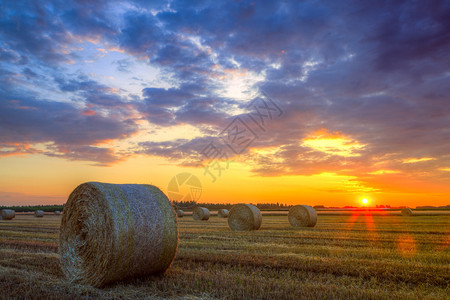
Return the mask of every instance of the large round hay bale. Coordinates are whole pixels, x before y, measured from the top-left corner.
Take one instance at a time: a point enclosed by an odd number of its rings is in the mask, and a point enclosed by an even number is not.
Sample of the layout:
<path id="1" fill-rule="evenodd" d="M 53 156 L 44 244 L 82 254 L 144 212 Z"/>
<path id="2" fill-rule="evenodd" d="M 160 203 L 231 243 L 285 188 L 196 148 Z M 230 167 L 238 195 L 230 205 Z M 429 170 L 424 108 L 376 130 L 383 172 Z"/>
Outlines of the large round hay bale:
<path id="1" fill-rule="evenodd" d="M 316 225 L 317 221 L 317 214 L 314 208 L 310 206 L 306 205 L 296 205 L 292 207 L 291 207 L 288 214 L 288 219 L 290 224 L 294 227 L 313 227 Z"/>
<path id="2" fill-rule="evenodd" d="M 44 212 L 42 210 L 39 210 L 35 211 L 35 217 L 44 217 Z"/>
<path id="3" fill-rule="evenodd" d="M 207 208 L 201 207 L 197 207 L 193 210 L 193 214 L 192 215 L 194 220 L 208 220 L 210 216 L 210 212 Z"/>
<path id="4" fill-rule="evenodd" d="M 184 211 L 180 209 L 178 209 L 177 211 L 177 215 L 180 219 L 181 218 L 184 216 Z"/>
<path id="5" fill-rule="evenodd" d="M 401 215 L 404 216 L 412 216 L 413 214 L 413 213 L 412 209 L 408 208 L 403 208 L 401 211 Z"/>
<path id="6" fill-rule="evenodd" d="M 255 206 L 251 204 L 237 204 L 233 205 L 228 215 L 228 223 L 230 228 L 235 231 L 244 231 L 257 230 L 260 228 L 262 221 L 262 216 L 260 210 Z"/>
<path id="7" fill-rule="evenodd" d="M 98 287 L 119 280 L 155 273 L 162 273 L 170 266 L 175 256 L 178 244 L 178 235 L 176 214 L 169 200 L 161 190 L 151 185 L 127 184 L 112 184 L 93 182 L 89 182 L 80 185 L 72 192 L 66 204 L 60 227 L 60 252 L 62 269 L 67 279 L 71 282 L 87 284 Z"/>
<path id="8" fill-rule="evenodd" d="M 229 211 L 226 209 L 220 209 L 218 212 L 218 217 L 221 218 L 227 218 L 229 214 Z"/>
<path id="9" fill-rule="evenodd" d="M 1 219 L 6 220 L 12 220 L 15 216 L 15 211 L 10 209 L 5 209 L 1 210 Z"/>

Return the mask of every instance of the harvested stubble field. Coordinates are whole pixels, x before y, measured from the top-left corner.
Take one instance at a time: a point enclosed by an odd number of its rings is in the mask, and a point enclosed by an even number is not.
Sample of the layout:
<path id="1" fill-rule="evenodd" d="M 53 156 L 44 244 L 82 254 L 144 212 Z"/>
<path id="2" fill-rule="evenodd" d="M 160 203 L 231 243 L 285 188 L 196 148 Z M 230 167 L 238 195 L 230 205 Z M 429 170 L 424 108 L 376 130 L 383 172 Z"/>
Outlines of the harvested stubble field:
<path id="1" fill-rule="evenodd" d="M 47 215 L 43 218 L 18 214 L 13 221 L 0 221 L 0 294 L 2 298 L 44 298 L 48 299 L 119 298 L 165 298 L 188 299 L 197 298 L 244 299 L 317 299 L 321 298 L 418 299 L 448 299 L 450 294 L 450 215 L 412 217 L 386 216 L 362 212 L 346 215 L 319 215 L 316 228 L 294 228 L 290 226 L 286 216 L 264 216 L 261 229 L 253 232 L 233 232 L 228 227 L 227 220 L 213 216 L 207 221 L 194 221 L 191 216 L 179 219 L 180 244 L 176 258 L 171 268 L 163 275 L 129 280 L 98 289 L 87 286 L 70 284 L 65 281 L 59 264 L 58 245 L 59 224 L 62 216 Z"/>

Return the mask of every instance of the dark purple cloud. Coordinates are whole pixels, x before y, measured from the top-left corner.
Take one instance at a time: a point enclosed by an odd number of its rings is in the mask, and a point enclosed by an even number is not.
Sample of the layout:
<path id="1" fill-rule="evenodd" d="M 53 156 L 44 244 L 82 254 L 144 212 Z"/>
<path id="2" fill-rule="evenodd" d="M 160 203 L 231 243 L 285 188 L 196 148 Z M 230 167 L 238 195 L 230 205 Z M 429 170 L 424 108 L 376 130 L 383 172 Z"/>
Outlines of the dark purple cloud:
<path id="1" fill-rule="evenodd" d="M 106 109 L 100 112 L 95 111 L 96 106 L 116 109 L 126 105 L 116 95 L 107 93 L 107 88 L 93 81 L 70 81 L 70 85 L 63 85 L 62 90 L 67 89 L 74 91 L 82 90 L 81 95 L 90 109 L 78 107 L 72 103 L 52 101 L 40 98 L 37 94 L 29 90 L 25 94 L 24 90 L 20 90 L 10 84 L 10 79 L 18 76 L 18 74 L 3 70 L 0 80 L 0 145 L 10 150 L 1 152 L 0 156 L 28 153 L 43 153 L 50 156 L 56 156 L 74 160 L 92 161 L 100 165 L 107 165 L 122 159 L 121 155 L 108 148 L 98 146 L 106 141 L 125 138 L 137 132 L 138 128 L 134 120 L 130 115 L 130 111 L 123 108 L 120 114 L 113 110 L 110 115 Z M 33 145 L 37 143 L 44 143 L 48 145 L 48 150 L 37 150 Z"/>
<path id="2" fill-rule="evenodd" d="M 86 104 L 112 109 L 113 108 L 118 108 L 117 112 L 121 112 L 121 110 L 125 110 L 127 103 L 122 97 L 115 92 L 117 90 L 91 79 L 85 75 L 80 75 L 73 78 L 66 79 L 61 77 L 56 77 L 55 81 L 62 92 L 72 92 L 82 97 Z"/>
<path id="3" fill-rule="evenodd" d="M 188 91 L 182 89 L 174 88 L 167 89 L 159 88 L 144 88 L 142 94 L 146 99 L 148 105 L 154 105 L 162 107 L 176 107 L 180 106 L 187 100 L 189 100 L 195 96 Z"/>
<path id="4" fill-rule="evenodd" d="M 0 124 L 1 128 L 0 135 L 2 141 L 27 143 L 51 141 L 66 144 L 95 144 L 108 139 L 117 139 L 131 134 L 136 131 L 135 125 L 131 121 L 128 125 L 124 120 L 115 120 L 105 117 L 100 114 L 89 116 L 83 115 L 82 110 L 78 109 L 72 105 L 67 103 L 56 102 L 39 99 L 22 99 L 16 95 L 2 95 L 1 108 L 0 112 L 1 118 Z"/>
<path id="5" fill-rule="evenodd" d="M 151 14 L 147 13 L 130 12 L 124 16 L 124 25 L 118 38 L 119 45 L 130 53 L 142 57 L 149 56 L 150 58 L 154 57 L 159 48 L 164 46 L 162 42 L 166 37 L 166 36 L 162 29 L 157 25 L 158 19 Z"/>
<path id="6" fill-rule="evenodd" d="M 43 62 L 54 64 L 64 62 L 68 63 L 71 59 L 70 55 L 67 55 L 61 52 L 65 47 L 71 43 L 71 36 L 64 29 L 64 25 L 59 18 L 55 18 L 51 13 L 49 7 L 35 2 L 30 3 L 9 1 L 7 5 L 2 5 L 2 11 L 0 21 L 0 34 L 2 38 L 3 47 L 9 50 L 20 52 L 24 57 L 32 56 Z"/>

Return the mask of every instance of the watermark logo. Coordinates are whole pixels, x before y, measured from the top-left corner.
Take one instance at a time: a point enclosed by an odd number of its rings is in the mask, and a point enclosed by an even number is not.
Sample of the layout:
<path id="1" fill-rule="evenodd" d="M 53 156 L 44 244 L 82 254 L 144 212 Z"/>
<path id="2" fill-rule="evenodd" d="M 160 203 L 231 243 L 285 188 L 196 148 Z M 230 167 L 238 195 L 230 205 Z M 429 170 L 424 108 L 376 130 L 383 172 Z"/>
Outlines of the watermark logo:
<path id="1" fill-rule="evenodd" d="M 168 197 L 177 207 L 182 208 L 188 208 L 196 206 L 196 202 L 200 199 L 202 192 L 202 186 L 200 180 L 194 175 L 190 173 L 180 173 L 175 176 L 169 181 L 168 188 Z"/>
<path id="2" fill-rule="evenodd" d="M 251 110 L 251 111 L 248 115 L 253 122 L 257 124 L 260 129 L 265 132 L 265 127 L 270 121 L 283 115 L 283 112 L 273 99 L 271 99 L 265 92 L 260 92 L 260 94 L 251 101 L 247 108 Z"/>
<path id="3" fill-rule="evenodd" d="M 246 150 L 261 136 L 268 133 L 266 128 L 269 123 L 283 115 L 283 111 L 278 104 L 265 93 L 261 91 L 253 96 L 246 107 L 247 113 L 235 116 L 221 132 L 215 142 L 208 143 L 200 152 L 202 156 L 203 172 L 203 176 L 209 176 L 213 184 L 229 168 L 230 164 L 229 156 L 241 154 Z M 190 173 L 180 173 L 172 178 L 168 185 L 168 195 L 175 207 L 188 209 L 195 207 L 202 194 L 202 187 L 199 179 L 194 175 Z"/>
<path id="4" fill-rule="evenodd" d="M 200 152 L 206 161 L 203 174 L 211 177 L 211 181 L 214 182 L 221 176 L 223 172 L 229 168 L 229 163 L 227 151 L 231 150 L 232 154 L 241 154 L 251 146 L 254 141 L 258 139 L 261 135 L 266 134 L 266 127 L 271 121 L 282 116 L 283 112 L 279 105 L 264 92 L 260 90 L 252 99 L 246 107 L 248 113 L 234 117 L 219 135 L 220 138 L 224 145 L 218 145 L 211 142 Z"/>
<path id="5" fill-rule="evenodd" d="M 235 154 L 240 154 L 248 148 L 252 143 L 252 142 L 258 138 L 257 134 L 239 117 L 235 117 L 232 121 L 218 136 L 224 141 L 225 145 L 229 147 Z"/>

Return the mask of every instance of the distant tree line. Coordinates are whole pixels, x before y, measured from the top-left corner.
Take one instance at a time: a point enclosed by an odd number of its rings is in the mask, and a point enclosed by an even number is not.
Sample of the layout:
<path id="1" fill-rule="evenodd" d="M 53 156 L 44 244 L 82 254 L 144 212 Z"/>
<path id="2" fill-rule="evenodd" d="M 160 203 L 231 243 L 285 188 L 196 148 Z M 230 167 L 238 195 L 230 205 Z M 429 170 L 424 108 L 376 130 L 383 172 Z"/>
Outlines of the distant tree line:
<path id="1" fill-rule="evenodd" d="M 58 205 L 54 204 L 56 205 L 44 205 L 24 206 L 0 206 L 0 210 L 3 209 L 12 209 L 16 211 L 17 212 L 33 212 L 39 210 L 43 210 L 41 211 L 47 212 L 62 211 L 64 207 L 64 205 Z"/>
<path id="2" fill-rule="evenodd" d="M 233 204 L 227 203 L 198 203 L 194 201 L 171 201 L 175 208 L 190 210 L 197 206 L 205 207 L 210 210 L 216 210 L 224 208 L 230 210 Z M 0 210 L 3 209 L 12 209 L 18 212 L 33 212 L 37 210 L 41 210 L 46 212 L 63 211 L 64 205 L 55 205 L 44 205 L 22 206 L 0 206 Z M 252 203 L 262 210 L 286 210 L 293 206 L 289 205 L 280 203 Z M 416 209 L 429 210 L 434 210 L 432 209 L 441 210 L 450 210 L 450 204 L 445 206 L 417 206 Z M 391 208 L 391 205 L 376 205 L 376 208 Z M 317 209 L 326 209 L 327 207 L 323 205 L 315 205 L 314 208 Z M 353 206 L 345 206 L 342 208 L 358 208 Z M 401 207 L 397 207 L 394 209 L 403 208 Z"/>
<path id="3" fill-rule="evenodd" d="M 174 207 L 177 208 L 183 209 L 189 208 L 193 208 L 197 206 L 198 205 L 196 201 L 171 201 Z"/>
<path id="4" fill-rule="evenodd" d="M 450 210 L 450 205 L 447 205 L 443 206 L 417 206 L 416 209 L 419 210 Z"/>
<path id="5" fill-rule="evenodd" d="M 227 209 L 232 209 L 230 208 L 234 205 L 230 203 L 198 203 L 194 201 L 172 201 L 172 205 L 173 204 L 175 208 L 183 209 L 192 209 L 197 206 L 201 206 L 206 208 L 210 210 Z M 287 209 L 291 207 L 293 205 L 288 205 L 280 203 L 252 203 L 262 210 L 272 210 Z"/>
<path id="6" fill-rule="evenodd" d="M 229 203 L 198 203 L 194 201 L 171 201 L 175 208 L 184 209 L 189 210 L 199 206 L 205 207 L 210 210 L 216 210 L 224 208 L 230 210 L 233 204 Z M 58 205 L 44 205 L 22 206 L 0 206 L 0 210 L 3 209 L 12 209 L 18 212 L 33 212 L 37 210 L 41 210 L 47 212 L 62 211 L 65 205 Z M 291 207 L 291 205 L 282 204 L 278 203 L 252 203 L 262 210 L 272 210 L 287 209 Z"/>

